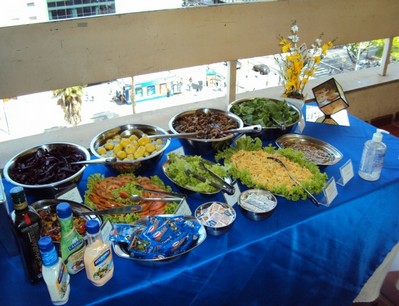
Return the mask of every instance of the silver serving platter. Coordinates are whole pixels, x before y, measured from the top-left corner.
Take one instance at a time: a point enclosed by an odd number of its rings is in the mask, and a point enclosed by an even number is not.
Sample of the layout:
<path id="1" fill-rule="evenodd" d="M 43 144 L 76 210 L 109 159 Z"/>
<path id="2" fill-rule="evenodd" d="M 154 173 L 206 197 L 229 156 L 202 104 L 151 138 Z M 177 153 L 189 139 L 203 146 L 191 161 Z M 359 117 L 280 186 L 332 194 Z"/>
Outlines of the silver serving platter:
<path id="1" fill-rule="evenodd" d="M 31 206 L 39 213 L 43 211 L 49 213 L 56 214 L 56 206 L 62 202 L 66 202 L 70 204 L 74 217 L 78 217 L 83 218 L 87 220 L 97 220 L 101 226 L 103 221 L 100 216 L 92 215 L 79 216 L 79 212 L 90 212 L 94 210 L 85 205 L 70 200 L 58 199 L 44 199 L 34 202 Z M 54 243 L 59 243 L 59 241 L 52 239 Z"/>
<path id="2" fill-rule="evenodd" d="M 132 260 L 142 265 L 147 266 L 160 266 L 172 263 L 191 251 L 196 248 L 204 242 L 207 236 L 206 229 L 195 217 L 191 216 L 185 216 L 186 220 L 192 220 L 196 222 L 201 225 L 198 233 L 199 237 L 195 244 L 189 249 L 179 254 L 164 258 L 149 259 L 137 258 L 131 255 L 131 253 L 126 249 L 127 243 L 113 242 L 112 246 L 114 251 L 116 255 L 122 258 Z M 143 218 L 132 224 L 145 225 L 147 218 Z M 159 215 L 161 216 L 170 217 L 174 215 Z"/>
<path id="3" fill-rule="evenodd" d="M 309 161 L 314 163 L 320 166 L 326 166 L 333 165 L 340 161 L 343 157 L 343 155 L 338 149 L 331 145 L 321 140 L 308 136 L 297 134 L 285 134 L 277 139 L 276 142 L 277 146 L 281 148 L 288 148 L 290 143 L 300 143 L 304 144 L 309 145 L 328 154 L 329 156 L 328 160 L 323 162 L 319 162 L 313 161 L 311 157 L 305 155 L 305 158 Z"/>
<path id="4" fill-rule="evenodd" d="M 196 190 L 187 186 L 184 186 L 175 181 L 175 180 L 168 175 L 166 170 L 170 163 L 170 161 L 168 160 L 163 163 L 162 168 L 163 172 L 167 178 L 173 182 L 173 183 L 184 191 L 187 192 L 199 193 L 205 195 L 213 195 L 218 193 L 221 192 L 222 188 L 215 188 L 215 191 L 209 192 L 205 192 Z M 231 179 L 229 178 L 225 178 L 226 182 L 231 183 Z M 204 159 L 204 163 L 205 162 L 208 164 L 213 164 L 213 163 Z"/>

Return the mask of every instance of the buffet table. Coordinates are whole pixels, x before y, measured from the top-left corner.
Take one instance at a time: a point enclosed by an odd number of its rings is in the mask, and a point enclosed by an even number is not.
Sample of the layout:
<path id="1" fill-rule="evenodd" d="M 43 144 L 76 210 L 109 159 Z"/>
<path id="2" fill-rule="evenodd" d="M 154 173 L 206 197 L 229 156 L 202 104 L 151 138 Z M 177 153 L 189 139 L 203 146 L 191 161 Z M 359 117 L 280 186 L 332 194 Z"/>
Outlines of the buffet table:
<path id="1" fill-rule="evenodd" d="M 339 168 L 351 158 L 355 175 L 345 186 L 337 185 L 338 195 L 329 206 L 315 206 L 308 200 L 293 202 L 279 197 L 276 211 L 270 218 L 256 222 L 245 218 L 234 204 L 238 216 L 231 230 L 222 236 L 208 236 L 203 244 L 178 260 L 167 265 L 155 267 L 142 266 L 132 261 L 114 256 L 115 266 L 114 276 L 105 286 L 97 288 L 90 283 L 83 271 L 71 277 L 70 305 L 276 305 L 350 305 L 366 281 L 391 249 L 399 240 L 399 139 L 390 135 L 384 135 L 384 141 L 388 147 L 385 163 L 380 180 L 373 182 L 363 181 L 357 174 L 364 142 L 372 137 L 375 128 L 349 115 L 350 127 L 307 123 L 303 134 L 323 140 L 338 148 L 344 155 L 343 159 L 335 165 L 321 169 L 337 181 L 340 177 Z M 28 284 L 18 256 L 10 257 L 2 247 L 0 253 L 0 292 L 2 301 L 8 305 L 51 305 L 44 282 L 34 285 Z M 85 171 L 79 186 L 82 197 L 86 187 L 87 178 L 94 173 L 102 173 L 106 176 L 117 175 L 102 165 L 90 165 Z M 192 211 L 201 203 L 213 200 L 224 200 L 222 193 L 212 197 L 190 194 L 187 201 Z M 166 159 L 165 153 L 156 169 L 142 169 L 141 175 L 158 175 L 168 184 L 178 191 L 161 171 L 161 165 Z M 180 146 L 179 140 L 173 140 L 167 152 L 173 151 Z M 8 182 L 3 181 L 7 193 L 12 186 Z M 241 192 L 246 187 L 239 185 Z M 319 201 L 324 194 L 318 194 Z"/>

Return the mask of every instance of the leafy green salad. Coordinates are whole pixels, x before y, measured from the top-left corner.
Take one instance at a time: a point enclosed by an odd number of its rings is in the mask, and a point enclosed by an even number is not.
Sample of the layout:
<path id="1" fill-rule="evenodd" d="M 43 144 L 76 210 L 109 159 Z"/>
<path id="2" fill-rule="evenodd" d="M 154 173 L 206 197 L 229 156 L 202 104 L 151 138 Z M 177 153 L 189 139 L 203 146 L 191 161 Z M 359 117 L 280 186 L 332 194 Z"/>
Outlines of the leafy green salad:
<path id="1" fill-rule="evenodd" d="M 209 170 L 213 172 L 220 177 L 225 179 L 228 175 L 226 168 L 220 164 L 214 163 L 195 155 L 179 155 L 175 153 L 169 153 L 169 160 L 164 170 L 166 175 L 176 184 L 189 190 L 202 193 L 215 193 L 221 191 L 210 184 L 211 175 L 199 165 L 203 161 Z M 200 175 L 206 178 L 205 183 L 192 175 L 187 174 L 187 170 Z"/>
<path id="2" fill-rule="evenodd" d="M 297 111 L 289 105 L 286 101 L 282 101 L 265 98 L 254 98 L 232 105 L 229 111 L 240 117 L 246 125 L 252 125 L 259 124 L 263 127 L 275 127 L 276 124 L 273 119 L 280 123 L 284 123 L 288 125 L 292 124 L 298 121 L 299 115 Z"/>

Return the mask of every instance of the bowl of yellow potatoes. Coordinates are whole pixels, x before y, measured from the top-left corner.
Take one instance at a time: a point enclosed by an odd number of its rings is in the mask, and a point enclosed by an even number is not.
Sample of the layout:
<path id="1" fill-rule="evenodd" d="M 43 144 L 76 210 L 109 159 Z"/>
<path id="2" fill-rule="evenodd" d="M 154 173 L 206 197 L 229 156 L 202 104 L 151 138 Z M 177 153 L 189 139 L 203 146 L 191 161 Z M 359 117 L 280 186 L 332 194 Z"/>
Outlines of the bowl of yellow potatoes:
<path id="1" fill-rule="evenodd" d="M 121 173 L 132 172 L 139 169 L 144 164 L 155 164 L 162 157 L 163 153 L 170 144 L 170 139 L 162 137 L 157 139 L 156 135 L 168 135 L 167 131 L 157 126 L 145 124 L 126 124 L 106 130 L 100 133 L 93 138 L 90 144 L 90 149 L 93 155 L 101 159 L 113 159 L 113 162 L 105 163 Z"/>

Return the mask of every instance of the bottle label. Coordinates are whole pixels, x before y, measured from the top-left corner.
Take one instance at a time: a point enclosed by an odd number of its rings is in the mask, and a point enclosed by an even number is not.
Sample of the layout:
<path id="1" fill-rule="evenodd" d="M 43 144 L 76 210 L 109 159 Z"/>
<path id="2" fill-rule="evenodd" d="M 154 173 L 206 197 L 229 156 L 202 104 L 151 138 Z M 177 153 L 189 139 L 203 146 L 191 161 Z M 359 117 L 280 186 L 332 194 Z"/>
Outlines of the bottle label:
<path id="1" fill-rule="evenodd" d="M 40 228 L 38 223 L 34 223 L 21 229 L 22 238 L 25 245 L 29 246 L 29 251 L 30 255 L 26 254 L 24 256 L 28 255 L 30 262 L 25 262 L 29 267 L 33 273 L 35 273 L 37 278 L 42 278 L 41 271 L 42 261 L 40 251 L 38 246 L 38 242 L 40 238 Z"/>
<path id="2" fill-rule="evenodd" d="M 67 289 L 70 281 L 70 275 L 69 275 L 66 267 L 62 261 L 61 261 L 59 266 L 58 275 L 56 282 L 56 287 L 59 293 L 60 300 L 64 298 L 66 293 L 67 293 Z"/>
<path id="3" fill-rule="evenodd" d="M 69 273 L 73 275 L 84 269 L 84 258 L 85 243 L 83 238 L 75 229 L 73 225 L 73 216 L 63 219 L 59 218 L 61 229 L 61 239 L 60 243 L 61 255 L 62 259 L 63 259 Z"/>
<path id="4" fill-rule="evenodd" d="M 110 248 L 108 248 L 93 260 L 90 263 L 89 269 L 91 276 L 92 280 L 97 281 L 104 277 L 111 271 L 113 267 L 113 263 L 112 254 Z"/>
<path id="5" fill-rule="evenodd" d="M 68 253 L 66 254 L 70 254 L 64 259 L 68 272 L 71 274 L 75 274 L 84 269 L 84 254 L 85 248 L 83 242 L 83 238 L 82 241 L 81 248 L 72 250 L 74 252 L 68 251 L 70 252 L 64 252 L 63 254 Z"/>

